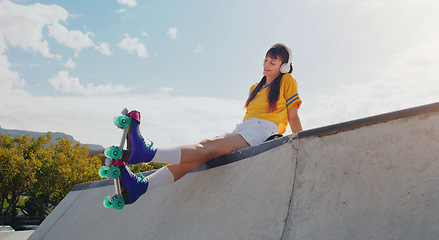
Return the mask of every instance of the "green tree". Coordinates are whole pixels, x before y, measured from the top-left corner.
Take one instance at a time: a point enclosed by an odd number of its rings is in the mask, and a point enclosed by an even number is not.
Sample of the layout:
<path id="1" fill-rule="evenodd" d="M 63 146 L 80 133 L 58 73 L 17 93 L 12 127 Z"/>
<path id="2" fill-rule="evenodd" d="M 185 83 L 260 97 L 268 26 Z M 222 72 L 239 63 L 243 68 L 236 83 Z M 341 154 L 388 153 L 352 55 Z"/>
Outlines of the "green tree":
<path id="1" fill-rule="evenodd" d="M 40 166 L 37 171 L 35 177 L 37 181 L 29 189 L 29 198 L 25 205 L 30 208 L 33 207 L 31 211 L 39 215 L 47 215 L 64 197 L 76 184 L 94 181 L 100 179 L 97 173 L 101 163 L 100 159 L 96 156 L 89 158 L 90 152 L 89 148 L 78 143 L 73 144 L 72 141 L 66 138 L 58 138 L 56 144 L 51 144 L 47 147 L 42 149 L 38 153 L 38 158 L 40 161 Z"/>
<path id="2" fill-rule="evenodd" d="M 6 134 L 0 134 L 0 203 L 4 211 L 1 211 L 0 217 L 8 217 L 14 221 L 18 207 L 24 209 L 31 215 L 40 216 L 47 216 L 50 212 L 68 193 L 76 184 L 99 180 L 98 170 L 105 160 L 105 155 L 101 153 L 91 152 L 89 148 L 78 143 L 74 143 L 67 138 L 58 138 L 55 144 L 52 140 L 52 135 L 50 132 L 37 138 L 33 138 L 28 135 L 20 136 L 13 138 Z M 140 164 L 132 166 L 132 171 L 137 172 L 147 171 L 163 167 L 166 164 L 162 164 L 150 162 L 146 164 Z"/>
<path id="3" fill-rule="evenodd" d="M 21 196 L 27 194 L 27 188 L 36 182 L 35 173 L 37 166 L 35 155 L 33 151 L 34 147 L 34 141 L 27 135 L 26 135 L 12 139 L 9 135 L 1 135 L 0 142 L 1 143 L 0 150 L 0 156 L 1 166 L 0 173 L 2 178 L 0 191 L 2 206 L 6 203 L 7 206 L 4 212 L 2 210 L 2 218 L 5 214 L 11 217 L 13 223 L 15 223 L 17 204 Z"/>
<path id="4" fill-rule="evenodd" d="M 164 166 L 166 166 L 166 164 L 157 163 L 153 162 L 148 162 L 150 163 L 144 163 L 131 166 L 130 170 L 135 173 L 140 172 L 150 171 L 156 169 L 158 169 Z"/>
<path id="5" fill-rule="evenodd" d="M 50 132 L 37 138 L 32 138 L 27 135 L 20 137 L 12 138 L 6 134 L 0 134 L 0 202 L 4 211 L 1 211 L 0 217 L 9 217 L 14 222 L 17 208 L 25 208 L 29 214 L 46 216 L 64 197 L 76 184 L 99 180 L 98 171 L 101 164 L 101 160 L 102 156 L 97 156 L 91 153 L 89 148 L 78 143 L 73 144 L 72 141 L 66 138 L 58 138 L 56 143 L 52 143 L 52 136 Z M 24 206 L 18 201 L 25 196 Z"/>

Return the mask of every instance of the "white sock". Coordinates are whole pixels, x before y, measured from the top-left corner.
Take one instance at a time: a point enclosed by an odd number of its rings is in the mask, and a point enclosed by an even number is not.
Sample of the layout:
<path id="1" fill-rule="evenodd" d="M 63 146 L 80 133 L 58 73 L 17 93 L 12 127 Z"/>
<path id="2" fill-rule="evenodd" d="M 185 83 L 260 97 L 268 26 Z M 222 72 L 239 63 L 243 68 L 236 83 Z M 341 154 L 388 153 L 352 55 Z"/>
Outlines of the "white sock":
<path id="1" fill-rule="evenodd" d="M 148 191 L 154 188 L 155 188 L 169 184 L 173 183 L 174 181 L 174 177 L 171 171 L 166 167 L 163 167 L 161 168 L 152 174 L 146 177 L 148 180 Z"/>
<path id="2" fill-rule="evenodd" d="M 159 163 L 174 164 L 179 164 L 181 160 L 181 151 L 179 147 L 176 147 L 172 148 L 158 148 L 152 161 L 155 162 Z"/>

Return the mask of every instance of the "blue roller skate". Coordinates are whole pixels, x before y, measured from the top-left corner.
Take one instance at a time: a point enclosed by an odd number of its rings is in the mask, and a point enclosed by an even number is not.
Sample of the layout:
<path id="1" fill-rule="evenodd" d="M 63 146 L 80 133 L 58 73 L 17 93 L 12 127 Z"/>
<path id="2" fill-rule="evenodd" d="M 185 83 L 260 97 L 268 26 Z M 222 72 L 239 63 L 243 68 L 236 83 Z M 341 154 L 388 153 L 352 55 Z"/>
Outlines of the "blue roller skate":
<path id="1" fill-rule="evenodd" d="M 139 126 L 140 124 L 140 113 L 136 111 L 132 111 L 126 116 L 132 116 L 133 120 L 129 129 L 127 137 L 127 146 L 130 158 L 126 161 L 130 164 L 147 163 L 151 161 L 154 157 L 156 152 L 156 148 L 154 147 L 152 142 L 148 140 L 147 143 L 141 134 Z M 124 153 L 124 155 L 128 155 L 128 154 Z"/>
<path id="2" fill-rule="evenodd" d="M 137 199 L 147 191 L 148 187 L 148 180 L 141 174 L 140 173 L 140 177 L 136 176 L 135 174 L 130 171 L 126 165 L 122 165 L 124 166 L 120 166 L 121 174 L 119 178 L 121 183 L 122 192 L 122 196 L 125 203 L 126 204 L 130 204 L 134 203 Z"/>
<path id="3" fill-rule="evenodd" d="M 105 207 L 120 210 L 127 204 L 133 203 L 144 193 L 148 187 L 147 179 L 142 176 L 138 177 L 132 173 L 126 165 L 127 163 L 131 164 L 135 164 L 143 162 L 150 162 L 155 156 L 156 150 L 152 142 L 145 143 L 145 141 L 140 132 L 139 126 L 140 124 L 140 113 L 137 111 L 133 111 L 129 112 L 126 108 L 122 110 L 122 116 L 115 117 L 113 121 L 118 128 L 123 129 L 123 133 L 121 141 L 119 145 L 106 148 L 104 152 L 107 157 L 105 161 L 105 165 L 99 169 L 99 176 L 109 179 L 113 179 L 115 187 L 116 195 L 105 198 L 103 203 Z M 125 140 L 127 143 L 127 150 L 124 150 Z"/>
<path id="4" fill-rule="evenodd" d="M 120 146 L 113 146 L 105 149 L 105 155 L 110 159 L 120 159 L 125 162 L 129 164 L 148 163 L 155 157 L 156 149 L 151 141 L 146 141 L 141 134 L 139 126 L 140 124 L 140 112 L 134 110 L 121 116 L 114 118 L 114 123 L 118 128 L 124 129 L 124 132 Z M 126 139 L 127 145 L 127 150 L 122 150 Z"/>

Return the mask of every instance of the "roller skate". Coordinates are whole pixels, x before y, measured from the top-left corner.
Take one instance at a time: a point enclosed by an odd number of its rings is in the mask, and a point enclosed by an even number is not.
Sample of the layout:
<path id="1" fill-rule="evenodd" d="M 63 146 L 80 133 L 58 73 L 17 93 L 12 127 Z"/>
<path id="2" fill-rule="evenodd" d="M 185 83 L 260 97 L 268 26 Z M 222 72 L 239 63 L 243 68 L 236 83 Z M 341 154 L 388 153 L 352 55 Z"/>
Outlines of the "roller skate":
<path id="1" fill-rule="evenodd" d="M 139 126 L 140 126 L 140 113 L 136 111 L 131 111 L 132 115 L 136 117 L 134 121 L 132 121 L 130 128 L 128 132 L 127 139 L 128 151 L 126 155 L 130 154 L 127 162 L 130 164 L 147 163 L 151 161 L 154 157 L 156 152 L 156 148 L 154 147 L 152 142 L 148 140 L 145 140 L 141 134 Z"/>
<path id="2" fill-rule="evenodd" d="M 104 199 L 104 206 L 108 208 L 114 208 L 120 210 L 124 207 L 125 203 L 132 203 L 141 195 L 131 194 L 138 191 L 133 186 L 140 183 L 144 185 L 146 184 L 145 191 L 147 187 L 147 183 L 146 179 L 138 178 L 127 168 L 126 164 L 134 164 L 151 161 L 155 155 L 156 150 L 152 142 L 146 143 L 140 132 L 139 126 L 140 124 L 140 113 L 137 111 L 133 111 L 129 112 L 126 108 L 121 112 L 122 116 L 115 117 L 113 123 L 119 128 L 123 129 L 123 135 L 119 146 L 114 146 L 106 148 L 104 152 L 107 158 L 105 161 L 105 166 L 101 167 L 98 174 L 102 177 L 114 180 L 116 195 Z M 127 143 L 127 150 L 124 150 L 125 140 Z"/>
<path id="3" fill-rule="evenodd" d="M 127 166 L 122 166 L 120 167 L 121 173 L 120 179 L 121 183 L 122 191 L 122 195 L 123 199 L 126 204 L 131 204 L 135 202 L 139 197 L 145 193 L 148 188 L 148 180 L 140 173 L 139 177 L 137 176 L 129 170 Z"/>
<path id="4" fill-rule="evenodd" d="M 113 208 L 119 210 L 123 208 L 125 204 L 130 204 L 136 201 L 139 197 L 145 193 L 148 187 L 148 182 L 146 178 L 145 179 L 141 173 L 139 178 L 130 171 L 125 162 L 118 160 L 114 160 L 113 163 L 110 167 L 101 167 L 100 174 L 102 177 L 113 178 L 115 182 L 115 187 L 116 195 L 109 197 L 105 198 L 103 203 L 106 208 Z"/>
<path id="5" fill-rule="evenodd" d="M 122 112 L 123 116 L 119 116 L 114 118 L 114 124 L 118 127 L 124 130 L 120 146 L 113 146 L 105 149 L 105 154 L 108 158 L 113 159 L 120 159 L 125 162 L 129 164 L 148 163 L 155 157 L 156 149 L 151 141 L 146 141 L 141 134 L 139 126 L 140 124 L 140 113 L 137 111 L 132 111 L 128 113 L 125 108 Z M 127 144 L 127 150 L 123 150 L 123 146 L 126 138 Z"/>
<path id="6" fill-rule="evenodd" d="M 114 183 L 116 195 L 104 199 L 103 203 L 106 208 L 113 208 L 119 210 L 121 210 L 127 202 L 124 199 L 123 195 L 123 191 L 121 183 L 121 169 L 125 169 L 126 165 L 126 163 L 120 160 L 116 159 L 115 158 L 110 166 L 104 166 L 99 169 L 99 175 L 102 177 L 115 180 L 114 181 Z"/>

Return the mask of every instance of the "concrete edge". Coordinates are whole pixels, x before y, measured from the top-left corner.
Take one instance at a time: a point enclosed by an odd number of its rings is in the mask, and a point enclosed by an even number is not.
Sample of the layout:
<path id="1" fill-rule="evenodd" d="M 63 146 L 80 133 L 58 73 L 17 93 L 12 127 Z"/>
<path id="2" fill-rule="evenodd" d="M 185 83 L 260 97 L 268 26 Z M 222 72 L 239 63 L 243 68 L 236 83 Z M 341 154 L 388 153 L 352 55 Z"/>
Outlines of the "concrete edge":
<path id="1" fill-rule="evenodd" d="M 190 172 L 196 172 L 221 166 L 242 160 L 259 154 L 275 148 L 293 140 L 295 135 L 289 135 L 269 141 L 268 141 L 256 146 L 250 147 L 230 153 L 231 154 L 224 155 L 217 158 L 213 159 L 202 166 Z"/>
<path id="2" fill-rule="evenodd" d="M 434 103 L 411 108 L 368 117 L 327 126 L 317 128 L 303 131 L 298 133 L 297 138 L 303 138 L 313 136 L 322 136 L 334 134 L 355 129 L 362 127 L 376 124 L 390 121 L 429 113 L 438 112 L 439 110 L 439 102 Z"/>

